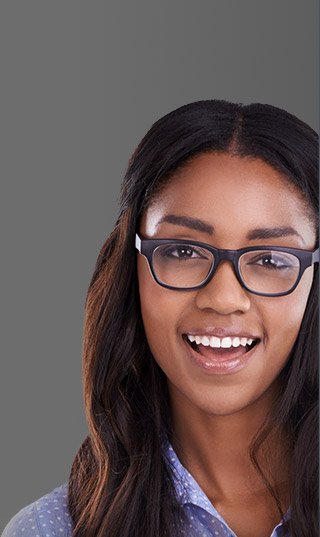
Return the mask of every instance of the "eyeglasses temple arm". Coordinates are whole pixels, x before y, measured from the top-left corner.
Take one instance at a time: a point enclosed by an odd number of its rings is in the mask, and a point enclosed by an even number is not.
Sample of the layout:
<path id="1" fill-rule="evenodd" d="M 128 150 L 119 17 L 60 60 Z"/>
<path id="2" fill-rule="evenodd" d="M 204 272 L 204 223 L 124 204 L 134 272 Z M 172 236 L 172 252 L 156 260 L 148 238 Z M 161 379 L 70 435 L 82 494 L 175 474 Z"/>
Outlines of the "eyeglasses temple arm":
<path id="1" fill-rule="evenodd" d="M 141 253 L 141 241 L 140 237 L 136 234 L 135 239 L 135 246 L 140 253 Z"/>
<path id="2" fill-rule="evenodd" d="M 313 253 L 312 258 L 312 262 L 314 263 L 318 262 L 319 264 L 319 249 L 318 249 L 314 252 Z"/>

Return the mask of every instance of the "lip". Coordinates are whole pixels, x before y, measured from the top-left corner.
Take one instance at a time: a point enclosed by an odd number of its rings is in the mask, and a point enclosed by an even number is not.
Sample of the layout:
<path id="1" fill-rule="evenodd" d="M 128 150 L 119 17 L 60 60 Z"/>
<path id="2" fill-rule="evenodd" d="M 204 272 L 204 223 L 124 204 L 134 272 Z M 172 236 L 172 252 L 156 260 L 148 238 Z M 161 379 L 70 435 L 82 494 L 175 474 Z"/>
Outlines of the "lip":
<path id="1" fill-rule="evenodd" d="M 182 338 L 187 351 L 187 355 L 191 364 L 206 374 L 213 375 L 225 375 L 234 374 L 246 367 L 246 366 L 251 360 L 260 344 L 261 340 L 250 350 L 241 355 L 235 356 L 230 359 L 224 361 L 220 359 L 219 360 L 209 359 L 204 356 L 193 349 L 184 338 Z"/>

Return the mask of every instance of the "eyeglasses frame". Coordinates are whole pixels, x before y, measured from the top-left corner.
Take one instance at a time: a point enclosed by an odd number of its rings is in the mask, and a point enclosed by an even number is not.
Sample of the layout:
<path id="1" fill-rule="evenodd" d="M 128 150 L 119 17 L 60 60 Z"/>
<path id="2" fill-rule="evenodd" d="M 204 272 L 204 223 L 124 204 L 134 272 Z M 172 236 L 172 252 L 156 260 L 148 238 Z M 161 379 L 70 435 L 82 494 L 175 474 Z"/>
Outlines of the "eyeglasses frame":
<path id="1" fill-rule="evenodd" d="M 274 297 L 285 296 L 293 292 L 299 283 L 303 274 L 307 268 L 315 263 L 319 263 L 319 248 L 313 251 L 279 246 L 255 246 L 238 249 L 237 250 L 221 249 L 215 248 L 209 244 L 191 240 L 177 239 L 142 239 L 137 232 L 135 238 L 135 246 L 139 253 L 146 258 L 152 275 L 155 281 L 161 286 L 168 289 L 179 291 L 190 291 L 202 288 L 209 283 L 222 260 L 227 260 L 232 262 L 235 274 L 240 285 L 250 293 L 261 296 Z M 255 291 L 249 288 L 242 279 L 239 267 L 239 258 L 245 253 L 252 251 L 269 250 L 278 251 L 295 255 L 299 260 L 299 272 L 296 282 L 288 291 L 279 293 L 264 293 Z M 175 287 L 161 282 L 154 271 L 153 262 L 153 253 L 155 249 L 163 244 L 194 245 L 206 249 L 213 255 L 217 262 L 212 264 L 211 268 L 207 276 L 203 282 L 196 286 L 190 287 Z"/>

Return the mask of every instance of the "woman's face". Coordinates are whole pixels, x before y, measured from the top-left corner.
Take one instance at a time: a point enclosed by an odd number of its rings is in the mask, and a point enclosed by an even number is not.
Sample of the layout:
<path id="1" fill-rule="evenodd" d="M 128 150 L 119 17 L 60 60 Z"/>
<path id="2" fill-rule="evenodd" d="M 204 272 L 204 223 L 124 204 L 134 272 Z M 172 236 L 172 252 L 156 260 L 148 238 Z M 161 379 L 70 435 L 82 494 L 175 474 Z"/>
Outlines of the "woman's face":
<path id="1" fill-rule="evenodd" d="M 272 399 L 278 389 L 276 380 L 286 363 L 298 334 L 312 283 L 313 267 L 307 268 L 297 288 L 289 296 L 269 297 L 255 295 L 245 290 L 237 279 L 230 261 L 221 262 L 208 285 L 196 290 L 180 291 L 163 288 L 153 280 L 145 256 L 138 255 L 138 276 L 142 316 L 148 343 L 155 359 L 167 377 L 171 398 L 183 400 L 209 414 L 224 415 L 235 413 L 259 401 Z M 203 242 L 222 249 L 238 249 L 250 246 L 272 245 L 313 250 L 315 246 L 315 233 L 304 204 L 295 188 L 278 172 L 261 160 L 211 152 L 198 155 L 169 181 L 142 216 L 139 235 L 143 238 L 169 238 Z M 231 349 L 213 349 L 201 343 L 196 347 L 188 342 L 188 336 L 207 338 L 244 337 L 254 339 L 258 343 L 250 350 L 243 346 Z M 234 369 L 211 367 L 215 363 L 240 355 L 240 366 Z M 178 223 L 171 215 L 188 217 L 188 221 Z M 258 230 L 274 230 L 264 233 L 265 238 L 256 238 L 262 234 Z M 195 221 L 204 225 L 194 226 Z"/>

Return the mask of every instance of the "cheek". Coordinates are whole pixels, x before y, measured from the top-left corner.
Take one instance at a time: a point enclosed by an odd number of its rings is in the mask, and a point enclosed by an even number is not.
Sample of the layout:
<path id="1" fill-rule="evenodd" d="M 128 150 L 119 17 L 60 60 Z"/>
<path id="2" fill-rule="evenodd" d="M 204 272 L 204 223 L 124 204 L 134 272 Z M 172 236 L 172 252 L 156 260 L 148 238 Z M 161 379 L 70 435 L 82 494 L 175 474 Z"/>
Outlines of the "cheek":
<path id="1" fill-rule="evenodd" d="M 179 301 L 175 296 L 177 294 L 162 287 L 154 281 L 149 269 L 148 263 L 144 257 L 138 256 L 138 276 L 141 311 L 144 326 L 149 345 L 153 354 L 157 356 L 159 349 L 166 348 L 166 343 L 170 337 L 170 332 L 169 327 L 172 327 L 178 313 L 178 307 Z"/>
<path id="2" fill-rule="evenodd" d="M 162 368 L 166 369 L 172 360 L 168 359 L 177 351 L 178 337 L 178 330 L 180 325 L 180 321 L 191 306 L 190 296 L 187 294 L 167 289 L 161 286 L 154 281 L 149 269 L 148 263 L 144 257 L 138 256 L 138 277 L 141 312 L 144 328 L 150 349 L 155 359 Z"/>
<path id="3" fill-rule="evenodd" d="M 271 341 L 271 334 L 273 340 L 277 345 L 281 345 L 281 349 L 290 351 L 298 335 L 299 331 L 306 307 L 312 283 L 313 271 L 308 269 L 305 272 L 297 288 L 289 295 L 273 299 L 271 298 L 265 303 L 264 314 L 264 319 L 268 337 Z"/>

